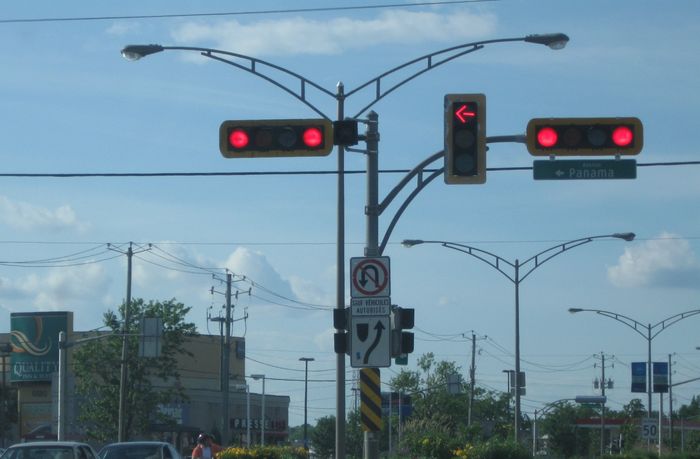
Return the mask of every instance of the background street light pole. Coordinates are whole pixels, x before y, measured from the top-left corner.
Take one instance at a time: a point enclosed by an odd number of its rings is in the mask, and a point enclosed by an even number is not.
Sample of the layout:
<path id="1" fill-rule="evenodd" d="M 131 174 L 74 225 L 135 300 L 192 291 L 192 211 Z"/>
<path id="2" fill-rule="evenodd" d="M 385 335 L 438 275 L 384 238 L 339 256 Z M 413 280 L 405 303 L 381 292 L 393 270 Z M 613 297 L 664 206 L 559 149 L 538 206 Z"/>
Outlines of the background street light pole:
<path id="1" fill-rule="evenodd" d="M 340 121 L 345 119 L 345 99 L 360 91 L 374 86 L 374 96 L 370 103 L 361 108 L 351 119 L 357 119 L 376 103 L 390 93 L 428 71 L 469 53 L 477 51 L 490 44 L 512 42 L 523 42 L 544 45 L 554 50 L 564 49 L 570 38 L 562 33 L 528 35 L 523 37 L 483 40 L 450 47 L 411 60 L 390 69 L 347 92 L 342 82 L 338 82 L 335 93 L 290 70 L 272 63 L 246 55 L 211 48 L 197 47 L 151 45 L 129 45 L 122 49 L 121 55 L 128 60 L 137 60 L 149 55 L 169 50 L 197 51 L 203 56 L 228 64 L 268 81 L 299 100 L 324 118 L 331 119 L 307 99 L 307 88 L 312 88 L 336 100 L 336 119 Z M 338 145 L 337 212 L 337 222 L 336 309 L 345 310 L 345 203 L 344 190 L 345 186 L 344 145 Z M 345 458 L 345 355 L 337 353 L 336 384 L 336 458 Z M 396 83 L 382 86 L 382 79 L 422 62 L 426 65 Z M 287 78 L 291 77 L 300 83 L 299 87 L 288 86 L 266 72 L 279 72 Z M 241 60 L 249 65 L 240 64 Z"/>
<path id="2" fill-rule="evenodd" d="M 617 313 L 609 311 L 597 309 L 569 308 L 569 313 L 592 312 L 613 319 L 624 324 L 632 329 L 645 339 L 647 340 L 647 375 L 648 417 L 652 417 L 652 368 L 651 345 L 653 339 L 660 333 L 671 325 L 681 320 L 695 315 L 700 314 L 700 309 L 692 310 L 668 317 L 653 325 L 649 324 L 644 324 L 630 317 Z"/>
<path id="3" fill-rule="evenodd" d="M 315 360 L 314 358 L 306 357 L 302 357 L 298 360 L 305 362 L 305 378 L 304 401 L 304 424 L 303 428 L 304 436 L 304 448 L 308 451 L 308 424 L 307 420 L 308 404 L 307 406 L 308 398 L 308 363 Z"/>
<path id="4" fill-rule="evenodd" d="M 251 377 L 255 380 L 262 379 L 262 387 L 261 420 L 261 445 L 264 446 L 265 444 L 265 374 L 252 374 Z"/>
<path id="5" fill-rule="evenodd" d="M 545 262 L 558 255 L 576 247 L 586 244 L 598 239 L 607 238 L 615 238 L 630 241 L 634 240 L 635 234 L 630 232 L 595 236 L 572 240 L 546 249 L 521 262 L 517 258 L 513 263 L 493 253 L 467 245 L 444 241 L 432 240 L 407 239 L 401 243 L 406 247 L 411 247 L 421 244 L 439 244 L 445 247 L 474 257 L 486 263 L 503 274 L 509 280 L 515 285 L 515 366 L 513 387 L 515 392 L 514 439 L 519 442 L 520 417 L 521 411 L 520 384 L 520 327 L 519 286 L 529 275 Z M 512 267 L 512 273 L 505 272 L 504 266 Z M 522 275 L 521 268 L 531 265 Z"/>

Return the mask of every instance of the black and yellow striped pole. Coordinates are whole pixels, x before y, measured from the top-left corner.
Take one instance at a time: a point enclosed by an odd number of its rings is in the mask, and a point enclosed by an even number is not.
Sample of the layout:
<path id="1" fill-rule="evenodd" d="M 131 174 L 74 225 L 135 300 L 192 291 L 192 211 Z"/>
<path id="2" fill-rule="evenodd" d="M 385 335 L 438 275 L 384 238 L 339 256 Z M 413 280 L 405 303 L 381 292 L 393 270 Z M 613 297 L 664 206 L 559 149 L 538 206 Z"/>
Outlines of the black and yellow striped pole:
<path id="1" fill-rule="evenodd" d="M 380 370 L 377 368 L 363 368 L 360 373 L 361 409 L 361 422 L 363 431 L 368 432 L 376 432 L 381 431 L 382 427 L 381 404 L 380 377 Z"/>

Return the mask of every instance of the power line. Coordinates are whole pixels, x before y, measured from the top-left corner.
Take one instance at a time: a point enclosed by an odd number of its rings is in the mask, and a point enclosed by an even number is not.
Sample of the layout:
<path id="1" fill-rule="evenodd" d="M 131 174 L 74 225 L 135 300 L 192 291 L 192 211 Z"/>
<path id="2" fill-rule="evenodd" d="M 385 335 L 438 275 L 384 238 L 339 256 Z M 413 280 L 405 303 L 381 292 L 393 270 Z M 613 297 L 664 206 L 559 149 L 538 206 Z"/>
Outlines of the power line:
<path id="1" fill-rule="evenodd" d="M 13 18 L 0 20 L 0 24 L 65 22 L 120 20 L 147 19 L 162 19 L 208 17 L 239 16 L 303 13 L 322 12 L 351 11 L 359 10 L 403 8 L 422 6 L 452 5 L 459 4 L 492 2 L 501 0 L 454 0 L 452 1 L 436 1 L 409 3 L 375 4 L 352 6 L 322 7 L 243 11 L 231 12 L 189 13 L 158 14 L 150 15 L 125 15 L 103 16 L 51 18 Z"/>
<path id="2" fill-rule="evenodd" d="M 259 176 L 334 175 L 338 174 L 337 170 L 307 170 L 303 171 L 245 171 L 223 172 L 155 172 L 97 173 L 0 173 L 0 177 L 17 178 L 88 178 L 101 177 L 110 178 L 133 177 L 197 177 L 220 176 Z M 671 162 L 638 163 L 637 167 L 660 167 L 700 165 L 700 161 L 677 161 Z M 534 166 L 511 166 L 505 167 L 487 168 L 487 171 L 493 172 L 516 171 L 532 171 Z M 412 170 L 406 169 L 381 169 L 379 174 L 407 174 Z M 366 174 L 366 170 L 345 170 L 343 175 L 351 175 Z M 423 169 L 427 173 L 435 172 L 439 169 Z"/>

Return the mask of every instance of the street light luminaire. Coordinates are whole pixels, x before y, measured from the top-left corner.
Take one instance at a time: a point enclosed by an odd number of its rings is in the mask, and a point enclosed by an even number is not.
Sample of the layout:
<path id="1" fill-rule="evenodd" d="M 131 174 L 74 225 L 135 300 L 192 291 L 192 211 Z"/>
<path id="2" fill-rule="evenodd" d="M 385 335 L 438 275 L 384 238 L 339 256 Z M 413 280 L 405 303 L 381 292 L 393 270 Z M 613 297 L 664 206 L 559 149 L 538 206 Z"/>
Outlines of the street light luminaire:
<path id="1" fill-rule="evenodd" d="M 163 46 L 155 44 L 151 44 L 149 45 L 128 45 L 122 49 L 121 54 L 124 58 L 130 61 L 135 61 L 140 59 L 146 56 L 160 52 L 164 50 Z"/>
<path id="2" fill-rule="evenodd" d="M 401 244 L 405 247 L 408 248 L 412 247 L 416 245 L 419 245 L 424 243 L 424 241 L 419 239 L 405 239 L 407 240 L 403 240 Z"/>
<path id="3" fill-rule="evenodd" d="M 564 49 L 570 38 L 565 34 L 561 33 L 553 33 L 551 34 L 539 34 L 529 35 L 524 38 L 524 41 L 530 43 L 543 44 L 554 50 Z"/>
<path id="4" fill-rule="evenodd" d="M 629 242 L 634 240 L 636 236 L 636 234 L 632 232 L 627 232 L 623 233 L 615 233 L 611 235 L 611 237 L 621 239 Z"/>

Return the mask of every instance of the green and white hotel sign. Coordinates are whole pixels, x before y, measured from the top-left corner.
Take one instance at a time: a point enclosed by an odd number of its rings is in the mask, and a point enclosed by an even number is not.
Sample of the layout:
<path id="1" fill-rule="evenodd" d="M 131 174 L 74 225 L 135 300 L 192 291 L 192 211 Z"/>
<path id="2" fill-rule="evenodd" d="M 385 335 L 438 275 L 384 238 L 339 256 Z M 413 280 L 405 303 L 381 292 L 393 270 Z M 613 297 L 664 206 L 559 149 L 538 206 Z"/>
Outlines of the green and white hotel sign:
<path id="1" fill-rule="evenodd" d="M 58 371 L 58 336 L 60 331 L 68 332 L 70 312 L 34 312 L 30 313 L 11 313 L 11 333 L 10 342 L 12 347 L 10 381 L 17 382 L 50 381 L 53 373 Z"/>

